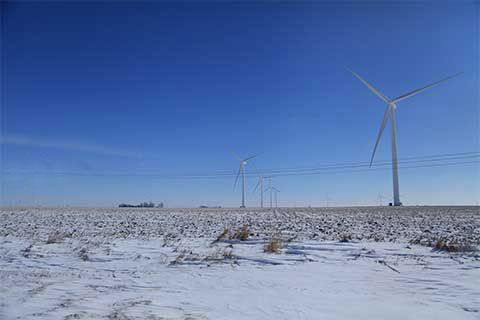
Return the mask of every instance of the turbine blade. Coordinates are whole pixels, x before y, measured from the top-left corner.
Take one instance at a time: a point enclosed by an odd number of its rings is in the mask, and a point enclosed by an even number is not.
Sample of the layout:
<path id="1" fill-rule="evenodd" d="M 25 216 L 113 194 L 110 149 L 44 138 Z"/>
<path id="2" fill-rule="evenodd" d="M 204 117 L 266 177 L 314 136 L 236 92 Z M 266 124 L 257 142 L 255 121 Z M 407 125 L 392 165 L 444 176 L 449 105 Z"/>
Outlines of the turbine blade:
<path id="1" fill-rule="evenodd" d="M 260 179 L 259 177 L 256 187 L 254 189 L 254 193 L 256 191 L 260 184 Z"/>
<path id="2" fill-rule="evenodd" d="M 459 75 L 463 73 L 464 72 L 459 72 L 461 73 L 458 73 L 438 81 L 432 83 L 418 89 L 412 91 L 408 93 L 398 97 L 393 100 L 392 103 L 396 103 L 403 100 L 413 96 L 423 91 L 428 88 L 436 85 L 442 82 L 446 81 Z"/>
<path id="3" fill-rule="evenodd" d="M 230 151 L 233 155 L 236 159 L 237 157 L 237 160 L 241 161 L 243 160 L 239 157 L 241 156 L 238 156 L 235 152 L 231 151 Z"/>
<path id="4" fill-rule="evenodd" d="M 245 161 L 246 161 L 254 158 L 258 156 L 258 154 L 251 156 L 245 159 L 242 160 Z"/>
<path id="5" fill-rule="evenodd" d="M 241 168 L 242 168 L 240 164 L 240 167 L 236 176 L 235 183 L 234 182 L 234 187 L 233 189 L 235 190 L 238 179 L 241 172 Z"/>
<path id="6" fill-rule="evenodd" d="M 390 100 L 384 95 L 376 89 L 369 83 L 361 77 L 356 73 L 348 68 L 346 69 L 349 71 L 363 83 L 375 94 L 380 98 L 387 103 L 390 103 Z"/>
<path id="7" fill-rule="evenodd" d="M 371 167 L 374 157 L 377 147 L 381 138 L 382 134 L 387 122 L 388 118 L 388 114 L 390 107 L 388 106 L 384 114 L 384 116 L 382 122 L 377 138 L 372 155 L 370 163 L 370 167 Z"/>

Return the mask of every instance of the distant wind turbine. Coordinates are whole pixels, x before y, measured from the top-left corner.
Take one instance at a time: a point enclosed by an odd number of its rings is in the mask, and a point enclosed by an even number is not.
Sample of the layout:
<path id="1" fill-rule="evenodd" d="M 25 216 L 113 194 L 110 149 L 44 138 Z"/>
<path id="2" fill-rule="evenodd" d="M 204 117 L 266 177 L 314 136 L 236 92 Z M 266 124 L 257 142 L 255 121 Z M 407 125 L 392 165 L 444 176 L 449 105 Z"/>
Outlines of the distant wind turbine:
<path id="1" fill-rule="evenodd" d="M 273 187 L 272 188 L 275 193 L 275 208 L 278 208 L 277 194 L 280 192 L 277 188 Z"/>
<path id="2" fill-rule="evenodd" d="M 456 74 L 430 84 L 400 96 L 394 99 L 390 99 L 377 90 L 369 83 L 353 71 L 347 68 L 352 74 L 356 77 L 376 95 L 386 103 L 387 105 L 378 135 L 371 158 L 370 164 L 370 168 L 374 158 L 375 152 L 390 114 L 391 124 L 391 134 L 392 156 L 393 191 L 394 198 L 393 203 L 394 206 L 401 206 L 399 191 L 398 166 L 397 153 L 395 118 L 396 103 L 413 96 L 425 90 L 426 89 L 448 80 L 461 74 L 462 72 Z"/>
<path id="3" fill-rule="evenodd" d="M 383 206 L 383 201 L 385 197 L 381 194 L 379 194 L 377 198 L 377 199 L 379 202 L 379 206 Z"/>
<path id="4" fill-rule="evenodd" d="M 254 155 L 244 159 L 240 158 L 237 154 L 233 153 L 236 158 L 240 161 L 240 165 L 238 173 L 237 173 L 234 185 L 234 191 L 240 175 L 241 173 L 242 177 L 242 201 L 241 208 L 245 208 L 245 188 L 246 184 L 245 171 L 245 167 L 247 163 L 247 161 L 256 157 L 258 155 Z"/>
<path id="5" fill-rule="evenodd" d="M 272 208 L 272 194 L 273 190 L 272 183 L 272 176 L 267 176 L 269 177 L 264 177 L 269 179 L 269 187 L 266 189 L 264 190 L 266 191 L 270 190 L 270 208 Z"/>
<path id="6" fill-rule="evenodd" d="M 328 191 L 325 196 L 326 207 L 328 208 L 330 206 L 330 202 L 332 199 L 329 195 Z"/>
<path id="7" fill-rule="evenodd" d="M 260 187 L 259 192 L 260 190 L 261 200 L 261 208 L 263 208 L 264 204 L 264 197 L 263 199 L 264 194 L 263 181 L 264 177 L 263 176 L 259 174 L 258 177 L 258 182 L 254 190 L 255 192 L 259 186 Z"/>
<path id="8" fill-rule="evenodd" d="M 264 191 L 270 190 L 270 192 L 271 196 L 274 191 L 275 193 L 275 207 L 278 208 L 277 193 L 281 191 L 274 187 L 269 187 Z M 272 203 L 271 201 L 270 208 L 272 208 Z"/>
<path id="9" fill-rule="evenodd" d="M 266 191 L 270 191 L 270 208 L 274 207 L 273 206 L 272 200 L 273 192 L 275 192 L 275 205 L 277 208 L 277 193 L 280 192 L 277 188 L 273 187 L 272 182 L 272 176 L 269 176 L 264 178 L 269 178 L 269 187 L 264 190 Z"/>

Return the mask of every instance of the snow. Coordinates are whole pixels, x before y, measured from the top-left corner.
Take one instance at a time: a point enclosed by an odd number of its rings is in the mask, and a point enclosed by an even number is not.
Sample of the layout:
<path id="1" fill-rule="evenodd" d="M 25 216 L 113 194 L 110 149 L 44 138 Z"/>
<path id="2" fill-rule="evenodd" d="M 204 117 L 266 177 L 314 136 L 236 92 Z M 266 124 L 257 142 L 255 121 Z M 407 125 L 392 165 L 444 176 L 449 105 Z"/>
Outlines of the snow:
<path id="1" fill-rule="evenodd" d="M 77 236 L 71 235 L 59 243 L 46 243 L 46 236 L 34 233 L 33 221 L 37 222 L 37 229 L 49 230 L 50 225 L 38 223 L 53 220 L 55 215 L 40 208 L 37 213 L 42 216 L 20 224 L 14 234 L 3 233 L 0 237 L 0 319 L 251 319 L 480 319 L 480 255 L 478 251 L 459 253 L 436 252 L 429 247 L 409 244 L 398 236 L 394 242 L 377 242 L 366 239 L 344 242 L 303 237 L 287 242 L 279 254 L 264 252 L 263 247 L 270 240 L 258 230 L 246 241 L 234 240 L 214 241 L 214 236 L 189 237 L 176 234 L 170 237 L 132 237 L 120 238 L 108 231 L 108 236 L 86 230 Z M 20 214 L 10 210 L 2 216 L 9 220 L 4 225 L 20 219 Z M 82 228 L 86 215 L 79 214 L 76 219 L 77 229 Z M 478 225 L 479 216 L 469 215 L 475 229 Z M 32 230 L 21 229 L 29 223 Z M 221 223 L 211 229 L 221 230 Z M 69 223 L 63 216 L 64 226 Z M 455 230 L 453 222 L 450 228 Z"/>
<path id="2" fill-rule="evenodd" d="M 71 233 L 72 237 L 85 240 L 121 238 L 138 239 L 173 238 L 214 238 L 226 228 L 238 228 L 247 223 L 252 233 L 260 237 L 268 237 L 275 229 L 304 240 L 337 240 L 344 234 L 348 233 L 356 240 L 368 241 L 407 242 L 416 238 L 429 240 L 446 236 L 462 241 L 466 240 L 480 244 L 480 210 L 478 206 L 462 207 L 364 207 L 342 208 L 281 208 L 276 210 L 252 208 L 240 209 L 102 209 L 80 208 L 26 208 L 22 209 L 0 208 L 0 236 L 13 236 L 44 241 L 53 230 Z"/>

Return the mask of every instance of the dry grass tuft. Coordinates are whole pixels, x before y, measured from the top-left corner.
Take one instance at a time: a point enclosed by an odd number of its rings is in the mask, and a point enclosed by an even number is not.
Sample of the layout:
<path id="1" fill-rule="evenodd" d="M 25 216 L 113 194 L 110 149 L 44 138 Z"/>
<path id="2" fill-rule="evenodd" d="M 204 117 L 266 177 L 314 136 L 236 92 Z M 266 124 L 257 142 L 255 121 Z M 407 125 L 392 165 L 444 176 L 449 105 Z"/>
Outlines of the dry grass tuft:
<path id="1" fill-rule="evenodd" d="M 281 249 L 283 248 L 283 240 L 281 237 L 280 233 L 276 232 L 274 232 L 270 240 L 264 247 L 264 252 L 269 253 L 281 253 Z"/>
<path id="2" fill-rule="evenodd" d="M 49 234 L 49 235 L 46 242 L 47 244 L 62 243 L 66 237 L 66 233 L 65 235 L 64 233 L 57 231 L 54 232 Z"/>
<path id="3" fill-rule="evenodd" d="M 436 250 L 443 250 L 448 248 L 448 246 L 447 246 L 445 241 L 443 239 L 439 239 L 434 243 L 433 248 Z"/>
<path id="4" fill-rule="evenodd" d="M 226 259 L 232 259 L 234 257 L 233 252 L 233 250 L 231 249 L 225 248 L 223 251 L 223 257 Z"/>
<path id="5" fill-rule="evenodd" d="M 111 314 L 107 315 L 107 319 L 112 320 L 130 320 L 130 318 L 120 311 L 117 310 L 117 311 L 112 312 Z"/>
<path id="6" fill-rule="evenodd" d="M 33 244 L 30 244 L 29 246 L 22 250 L 21 251 L 22 256 L 26 258 L 29 258 L 31 253 L 32 247 L 33 249 Z"/>
<path id="7" fill-rule="evenodd" d="M 81 260 L 86 261 L 90 260 L 89 259 L 88 253 L 88 249 L 84 247 L 85 248 L 83 248 L 79 251 L 78 256 L 79 256 Z"/>
<path id="8" fill-rule="evenodd" d="M 237 230 L 231 239 L 239 240 L 243 241 L 247 240 L 250 234 L 250 231 L 248 225 L 244 225 L 242 228 Z"/>
<path id="9" fill-rule="evenodd" d="M 228 248 L 217 248 L 217 249 L 211 252 L 207 255 L 205 256 L 203 260 L 206 261 L 220 262 L 227 259 L 232 259 L 236 257 L 233 254 L 233 250 Z"/>
<path id="10" fill-rule="evenodd" d="M 179 254 L 175 259 L 176 260 L 171 261 L 170 264 L 171 265 L 177 265 L 182 263 L 185 258 L 185 254 L 183 253 Z"/>
<path id="11" fill-rule="evenodd" d="M 244 225 L 243 227 L 238 229 L 232 234 L 230 230 L 226 227 L 221 234 L 212 242 L 212 244 L 220 241 L 227 240 L 237 240 L 244 241 L 248 239 L 250 234 L 250 231 L 248 225 Z"/>
<path id="12" fill-rule="evenodd" d="M 441 251 L 453 253 L 462 252 L 467 252 L 476 251 L 476 247 L 467 242 L 461 243 L 460 243 L 453 241 L 447 241 L 443 239 L 437 239 L 433 245 L 433 250 L 437 251 Z"/>
<path id="13" fill-rule="evenodd" d="M 222 241 L 228 238 L 229 230 L 230 229 L 226 228 L 224 230 L 217 238 L 214 242 Z"/>
<path id="14" fill-rule="evenodd" d="M 450 239 L 450 240 L 444 237 L 440 237 L 431 239 L 427 239 L 420 237 L 411 240 L 409 244 L 413 244 L 431 247 L 433 251 L 454 253 L 473 252 L 477 251 L 477 247 L 470 242 L 466 240 Z"/>
<path id="15" fill-rule="evenodd" d="M 245 241 L 249 238 L 250 234 L 249 226 L 247 225 L 243 225 L 243 226 L 232 233 L 227 227 L 223 231 L 212 243 L 213 244 L 220 241 L 227 240 L 236 240 Z"/>
<path id="16" fill-rule="evenodd" d="M 174 260 L 169 263 L 170 266 L 193 262 L 193 263 L 206 262 L 208 266 L 211 263 L 221 263 L 227 260 L 231 260 L 236 261 L 236 257 L 233 253 L 233 249 L 226 247 L 228 248 L 217 248 L 211 251 L 206 254 L 199 254 L 192 251 L 188 252 L 189 251 L 184 251 L 177 256 Z"/>
<path id="17" fill-rule="evenodd" d="M 347 243 L 351 241 L 352 239 L 352 238 L 351 234 L 343 233 L 345 234 L 341 235 L 339 242 L 343 243 Z"/>

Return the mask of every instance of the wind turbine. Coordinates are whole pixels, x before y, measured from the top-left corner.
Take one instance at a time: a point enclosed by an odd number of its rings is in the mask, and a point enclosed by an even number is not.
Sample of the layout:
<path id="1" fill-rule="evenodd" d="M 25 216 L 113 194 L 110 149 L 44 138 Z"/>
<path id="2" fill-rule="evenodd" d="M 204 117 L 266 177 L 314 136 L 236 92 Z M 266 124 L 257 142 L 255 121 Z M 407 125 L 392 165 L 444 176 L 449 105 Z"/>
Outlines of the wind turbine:
<path id="1" fill-rule="evenodd" d="M 272 188 L 275 192 L 275 208 L 278 208 L 277 194 L 280 192 L 277 188 L 273 187 Z"/>
<path id="2" fill-rule="evenodd" d="M 263 181 L 264 177 L 259 174 L 258 177 L 258 182 L 254 190 L 255 192 L 260 185 L 261 204 L 261 208 L 263 208 L 264 199 L 263 198 L 264 194 Z"/>
<path id="3" fill-rule="evenodd" d="M 272 195 L 272 192 L 275 192 L 275 208 L 278 208 L 277 193 L 280 192 L 277 188 L 273 187 L 269 187 L 265 190 L 270 190 L 270 195 Z M 272 201 L 270 204 L 270 208 L 272 208 Z"/>
<path id="4" fill-rule="evenodd" d="M 269 187 L 264 191 L 270 190 L 270 208 L 272 208 L 272 194 L 273 190 L 272 183 L 272 176 L 267 176 L 269 177 L 264 177 L 269 179 Z"/>
<path id="5" fill-rule="evenodd" d="M 373 151 L 370 163 L 370 168 L 374 158 L 375 152 L 389 117 L 390 115 L 391 123 L 391 136 L 392 158 L 393 189 L 394 206 L 401 206 L 399 191 L 398 166 L 396 136 L 395 117 L 396 103 L 418 94 L 426 89 L 457 76 L 463 72 L 461 72 L 438 81 L 431 83 L 425 86 L 400 96 L 394 99 L 390 99 L 377 90 L 369 83 L 353 71 L 347 68 L 347 69 L 376 95 L 386 103 L 387 105 L 381 125 Z"/>
<path id="6" fill-rule="evenodd" d="M 377 198 L 377 199 L 379 202 L 379 206 L 383 206 L 383 200 L 385 197 L 381 194 L 379 194 Z"/>
<path id="7" fill-rule="evenodd" d="M 272 176 L 269 176 L 264 178 L 269 178 L 269 187 L 264 190 L 266 191 L 270 190 L 270 208 L 274 207 L 273 206 L 272 200 L 273 192 L 275 192 L 275 205 L 277 208 L 277 193 L 280 192 L 278 189 L 272 186 Z"/>
<path id="8" fill-rule="evenodd" d="M 240 161 L 240 165 L 238 173 L 237 173 L 234 185 L 234 191 L 240 175 L 241 173 L 242 177 L 242 201 L 241 208 L 245 208 L 245 188 L 246 184 L 245 173 L 245 167 L 247 163 L 247 161 L 251 159 L 256 157 L 258 155 L 254 155 L 244 159 L 240 158 L 237 154 L 233 153 L 236 158 Z"/>
<path id="9" fill-rule="evenodd" d="M 326 207 L 329 208 L 330 203 L 330 199 L 331 200 L 333 199 L 330 197 L 328 192 L 327 192 L 325 197 Z"/>

